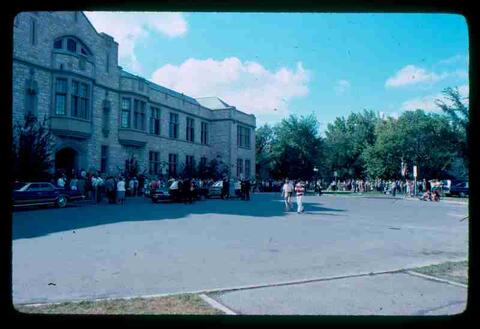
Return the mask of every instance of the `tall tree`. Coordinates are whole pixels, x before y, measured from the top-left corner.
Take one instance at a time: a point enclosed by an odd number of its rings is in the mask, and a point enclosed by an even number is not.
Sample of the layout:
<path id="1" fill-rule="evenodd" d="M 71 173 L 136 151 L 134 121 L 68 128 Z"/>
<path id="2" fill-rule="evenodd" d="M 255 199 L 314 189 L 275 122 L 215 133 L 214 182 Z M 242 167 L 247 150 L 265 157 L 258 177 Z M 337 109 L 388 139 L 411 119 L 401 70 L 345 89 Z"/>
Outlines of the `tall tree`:
<path id="1" fill-rule="evenodd" d="M 364 161 L 361 155 L 364 149 L 375 142 L 375 127 L 379 119 L 378 115 L 373 111 L 364 110 L 363 112 L 350 114 L 347 118 L 341 117 L 337 117 L 335 121 L 327 126 L 325 142 L 325 167 L 326 171 L 325 176 L 330 177 L 333 173 L 336 170 L 340 179 L 346 178 L 364 177 Z"/>
<path id="2" fill-rule="evenodd" d="M 436 100 L 436 104 L 448 118 L 458 138 L 455 142 L 457 146 L 457 158 L 452 161 L 452 170 L 451 172 L 453 176 L 464 178 L 468 177 L 469 154 L 468 145 L 469 115 L 469 108 L 467 104 L 468 97 L 462 97 L 458 89 L 449 87 L 443 90 L 443 94 L 446 98 L 446 102 L 442 100 Z"/>
<path id="3" fill-rule="evenodd" d="M 256 172 L 258 179 L 263 180 L 267 179 L 271 176 L 273 160 L 272 151 L 272 146 L 275 141 L 275 137 L 274 132 L 272 127 L 266 124 L 255 130 L 256 140 Z"/>
<path id="4" fill-rule="evenodd" d="M 46 116 L 41 122 L 30 112 L 25 114 L 23 122 L 17 122 L 14 126 L 13 152 L 14 158 L 14 173 L 15 179 L 24 181 L 41 180 L 49 178 L 49 170 L 52 166 L 52 137 L 48 128 Z"/>
<path id="5" fill-rule="evenodd" d="M 404 112 L 398 119 L 390 118 L 379 121 L 376 127 L 376 143 L 367 147 L 362 154 L 368 174 L 373 178 L 383 178 L 388 179 L 401 177 L 401 161 L 405 162 L 409 168 L 416 164 L 419 169 L 419 176 L 426 178 L 443 178 L 447 175 L 447 171 L 455 155 L 455 145 L 456 135 L 448 121 L 445 117 L 437 114 L 428 114 L 421 110 Z"/>
<path id="6" fill-rule="evenodd" d="M 319 135 L 318 126 L 318 122 L 315 116 L 311 114 L 312 115 L 299 117 L 292 115 L 282 121 L 273 128 L 274 132 L 274 142 L 272 145 L 272 152 L 273 164 L 272 173 L 275 178 L 282 178 L 286 177 L 306 179 L 311 179 L 314 174 L 313 168 L 319 164 L 322 150 L 322 140 Z"/>

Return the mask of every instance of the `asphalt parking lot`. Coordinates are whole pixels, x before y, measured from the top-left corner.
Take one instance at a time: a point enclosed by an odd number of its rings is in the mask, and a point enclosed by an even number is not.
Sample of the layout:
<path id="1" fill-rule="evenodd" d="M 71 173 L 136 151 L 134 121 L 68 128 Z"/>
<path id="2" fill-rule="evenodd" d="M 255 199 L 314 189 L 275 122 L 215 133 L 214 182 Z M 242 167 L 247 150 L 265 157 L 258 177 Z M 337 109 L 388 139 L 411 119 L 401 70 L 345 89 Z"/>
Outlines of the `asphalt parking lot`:
<path id="1" fill-rule="evenodd" d="M 363 291 L 359 287 L 377 284 L 376 294 L 387 296 L 393 290 L 407 294 L 398 300 L 400 306 L 391 306 L 393 298 L 389 298 L 385 312 L 392 314 L 425 314 L 461 311 L 466 302 L 466 288 L 451 286 L 443 289 L 443 298 L 433 284 L 445 284 L 399 274 L 380 274 L 386 272 L 455 260 L 466 260 L 468 253 L 468 221 L 459 221 L 468 214 L 468 205 L 444 202 L 436 203 L 379 198 L 353 198 L 330 196 L 305 196 L 305 213 L 286 212 L 278 194 L 252 194 L 252 201 L 207 199 L 193 204 L 154 204 L 143 198 L 127 199 L 126 205 L 75 205 L 62 209 L 43 209 L 21 210 L 13 212 L 12 278 L 14 303 L 37 303 L 87 299 L 158 295 L 185 292 L 220 291 L 210 296 L 243 314 L 362 314 L 379 311 L 376 304 L 367 310 L 362 300 L 371 300 L 372 289 L 366 289 L 344 306 L 349 290 Z M 341 277 L 345 280 L 312 282 L 308 284 L 243 290 L 222 294 L 220 290 L 319 279 Z M 416 291 L 432 298 L 421 307 L 406 307 L 404 301 L 411 301 L 407 291 Z M 342 286 L 343 295 L 334 293 L 334 284 Z M 366 277 L 354 277 L 366 273 L 379 274 Z M 264 296 L 277 296 L 274 302 L 269 299 Z"/>

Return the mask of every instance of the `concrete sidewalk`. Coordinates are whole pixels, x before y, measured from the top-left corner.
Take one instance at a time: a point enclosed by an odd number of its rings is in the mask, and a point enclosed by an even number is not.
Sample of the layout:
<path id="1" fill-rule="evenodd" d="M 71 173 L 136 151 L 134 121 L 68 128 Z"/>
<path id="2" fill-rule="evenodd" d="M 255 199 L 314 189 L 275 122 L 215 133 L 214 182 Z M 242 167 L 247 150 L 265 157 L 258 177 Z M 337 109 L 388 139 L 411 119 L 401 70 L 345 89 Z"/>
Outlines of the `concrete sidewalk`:
<path id="1" fill-rule="evenodd" d="M 467 288 L 411 275 L 404 272 L 365 276 L 336 279 L 308 283 L 240 290 L 221 293 L 211 293 L 209 297 L 234 314 L 241 315 L 404 315 L 410 316 L 427 315 L 451 315 L 463 312 L 467 304 Z"/>

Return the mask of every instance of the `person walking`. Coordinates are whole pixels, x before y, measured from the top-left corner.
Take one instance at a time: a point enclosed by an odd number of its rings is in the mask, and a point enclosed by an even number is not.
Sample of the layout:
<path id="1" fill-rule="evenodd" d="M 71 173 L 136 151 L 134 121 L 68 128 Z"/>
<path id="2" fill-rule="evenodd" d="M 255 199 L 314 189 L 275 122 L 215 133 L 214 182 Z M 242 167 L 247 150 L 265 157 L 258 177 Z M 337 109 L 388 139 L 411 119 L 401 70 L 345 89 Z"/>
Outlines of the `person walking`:
<path id="1" fill-rule="evenodd" d="M 304 184 L 301 180 L 296 184 L 295 189 L 297 201 L 297 213 L 299 213 L 299 214 L 304 212 L 303 201 L 303 197 L 305 190 Z"/>
<path id="2" fill-rule="evenodd" d="M 281 193 L 284 199 L 286 211 L 289 211 L 291 207 L 291 198 L 293 190 L 293 186 L 291 182 L 286 177 L 285 182 L 282 187 Z"/>
<path id="3" fill-rule="evenodd" d="M 126 192 L 125 183 L 123 177 L 120 177 L 118 182 L 117 185 L 117 202 L 121 204 L 124 204 L 125 196 L 125 190 Z"/>
<path id="4" fill-rule="evenodd" d="M 251 184 L 249 179 L 247 178 L 245 181 L 245 198 L 248 202 L 250 199 L 250 194 Z"/>

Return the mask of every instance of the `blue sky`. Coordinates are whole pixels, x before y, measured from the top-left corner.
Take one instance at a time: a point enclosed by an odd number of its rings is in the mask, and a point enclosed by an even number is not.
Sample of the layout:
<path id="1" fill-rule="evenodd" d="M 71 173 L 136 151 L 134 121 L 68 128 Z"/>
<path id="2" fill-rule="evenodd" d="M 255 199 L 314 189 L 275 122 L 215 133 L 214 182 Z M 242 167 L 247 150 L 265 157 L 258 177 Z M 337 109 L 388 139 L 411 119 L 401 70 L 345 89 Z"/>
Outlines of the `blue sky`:
<path id="1" fill-rule="evenodd" d="M 370 14 L 264 13 L 131 13 L 85 12 L 97 30 L 112 35 L 119 44 L 120 64 L 126 70 L 193 97 L 217 96 L 240 109 L 257 116 L 257 126 L 267 122 L 273 124 L 290 114 L 306 115 L 314 112 L 323 127 L 337 117 L 368 108 L 395 117 L 403 111 L 419 107 L 435 112 L 434 100 L 441 97 L 441 91 L 448 86 L 459 87 L 463 96 L 468 96 L 468 29 L 466 21 L 462 16 L 453 14 Z"/>

